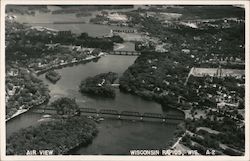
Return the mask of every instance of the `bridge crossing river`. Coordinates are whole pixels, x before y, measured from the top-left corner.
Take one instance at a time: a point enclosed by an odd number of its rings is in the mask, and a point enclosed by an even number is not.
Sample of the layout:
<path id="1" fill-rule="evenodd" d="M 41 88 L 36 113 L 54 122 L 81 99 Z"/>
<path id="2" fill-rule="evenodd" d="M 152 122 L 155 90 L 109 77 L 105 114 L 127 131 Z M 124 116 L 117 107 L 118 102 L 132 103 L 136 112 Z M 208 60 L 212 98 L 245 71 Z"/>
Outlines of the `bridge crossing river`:
<path id="1" fill-rule="evenodd" d="M 108 54 L 111 55 L 120 55 L 133 56 L 137 56 L 141 55 L 141 52 L 137 51 L 109 51 Z"/>
<path id="2" fill-rule="evenodd" d="M 82 115 L 94 116 L 102 118 L 111 118 L 129 120 L 135 120 L 161 122 L 177 121 L 181 121 L 184 120 L 184 116 L 167 114 L 153 113 L 148 112 L 142 113 L 134 111 L 121 111 L 110 109 L 99 109 L 99 110 L 92 108 L 80 108 L 81 114 Z M 56 110 L 53 108 L 37 108 L 32 111 L 36 113 L 51 114 L 56 114 Z"/>

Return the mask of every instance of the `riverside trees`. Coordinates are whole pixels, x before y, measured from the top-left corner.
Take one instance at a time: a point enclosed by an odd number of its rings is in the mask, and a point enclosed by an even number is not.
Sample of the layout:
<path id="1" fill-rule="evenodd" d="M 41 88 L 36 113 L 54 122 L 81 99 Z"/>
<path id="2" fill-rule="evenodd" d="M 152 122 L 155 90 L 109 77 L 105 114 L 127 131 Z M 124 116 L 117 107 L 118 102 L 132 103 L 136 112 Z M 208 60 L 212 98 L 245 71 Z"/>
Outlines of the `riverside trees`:
<path id="1" fill-rule="evenodd" d="M 117 79 L 118 75 L 118 74 L 113 72 L 109 72 L 107 73 L 102 73 L 97 75 L 93 77 L 89 77 L 81 82 L 80 87 L 79 86 L 80 90 L 81 93 L 85 93 L 98 96 L 102 96 L 112 98 L 116 97 L 115 96 L 115 91 L 111 85 Z"/>
<path id="2" fill-rule="evenodd" d="M 57 114 L 62 115 L 72 116 L 78 114 L 80 111 L 79 107 L 76 103 L 75 99 L 67 98 L 68 97 L 64 97 L 60 98 L 51 103 L 51 106 L 56 109 L 57 113 Z"/>

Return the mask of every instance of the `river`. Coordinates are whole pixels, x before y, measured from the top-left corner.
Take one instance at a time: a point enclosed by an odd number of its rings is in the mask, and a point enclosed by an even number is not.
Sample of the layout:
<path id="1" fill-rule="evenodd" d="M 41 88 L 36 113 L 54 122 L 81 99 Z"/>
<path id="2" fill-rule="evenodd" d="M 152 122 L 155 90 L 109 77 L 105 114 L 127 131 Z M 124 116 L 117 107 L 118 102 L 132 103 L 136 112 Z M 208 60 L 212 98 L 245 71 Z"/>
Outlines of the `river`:
<path id="1" fill-rule="evenodd" d="M 80 82 L 87 77 L 96 75 L 97 74 L 110 71 L 117 72 L 120 76 L 135 60 L 137 56 L 122 56 L 108 55 L 101 58 L 96 62 L 91 62 L 63 68 L 57 70 L 61 75 L 62 77 L 55 85 L 46 80 L 44 74 L 39 76 L 49 87 L 52 101 L 59 97 L 65 96 L 75 98 L 80 107 L 83 107 L 99 109 L 105 109 L 126 110 L 142 112 L 148 112 L 163 113 L 162 109 L 160 104 L 142 99 L 143 98 L 120 92 L 117 88 L 115 100 L 85 96 L 78 91 Z M 93 143 L 87 147 L 81 147 L 72 153 L 75 154 L 129 154 L 129 149 L 150 149 L 166 147 L 167 142 L 172 139 L 176 126 L 176 125 L 145 122 L 138 122 L 111 120 L 108 119 L 98 124 L 99 133 L 93 141 Z M 31 110 L 7 122 L 7 136 L 8 136 L 22 128 L 39 124 L 43 115 L 34 113 Z M 176 111 L 171 110 L 166 113 L 177 114 L 179 113 Z"/>

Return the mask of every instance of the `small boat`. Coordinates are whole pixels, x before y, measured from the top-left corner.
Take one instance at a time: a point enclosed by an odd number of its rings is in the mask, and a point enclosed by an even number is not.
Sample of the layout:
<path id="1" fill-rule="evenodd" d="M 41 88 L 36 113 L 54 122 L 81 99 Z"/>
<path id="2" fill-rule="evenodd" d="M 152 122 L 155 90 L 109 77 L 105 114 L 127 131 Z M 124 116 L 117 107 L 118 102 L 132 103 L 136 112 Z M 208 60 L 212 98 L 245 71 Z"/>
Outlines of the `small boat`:
<path id="1" fill-rule="evenodd" d="M 99 122 L 104 120 L 104 118 L 99 118 L 95 120 L 95 121 L 99 123 Z"/>
<path id="2" fill-rule="evenodd" d="M 99 118 L 99 121 L 103 121 L 105 119 L 103 118 Z"/>
<path id="3" fill-rule="evenodd" d="M 51 118 L 51 115 L 46 114 L 48 115 L 44 115 L 41 117 L 46 118 Z"/>

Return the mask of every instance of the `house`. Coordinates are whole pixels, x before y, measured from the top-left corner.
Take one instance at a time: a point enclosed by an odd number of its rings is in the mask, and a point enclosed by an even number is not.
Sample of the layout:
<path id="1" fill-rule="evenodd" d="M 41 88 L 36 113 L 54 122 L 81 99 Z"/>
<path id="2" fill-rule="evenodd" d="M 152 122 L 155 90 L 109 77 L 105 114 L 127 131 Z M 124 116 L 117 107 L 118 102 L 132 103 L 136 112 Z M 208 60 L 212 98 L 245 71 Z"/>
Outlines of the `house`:
<path id="1" fill-rule="evenodd" d="M 19 73 L 18 69 L 12 69 L 14 68 L 10 69 L 11 70 L 7 72 L 7 75 L 10 76 L 17 76 Z"/>
<path id="2" fill-rule="evenodd" d="M 102 79 L 102 82 L 97 85 L 101 87 L 102 85 L 103 87 L 104 82 L 105 84 L 105 79 Z"/>
<path id="3" fill-rule="evenodd" d="M 19 86 L 13 86 L 13 88 L 11 89 L 7 89 L 6 91 L 9 96 L 11 96 L 15 95 L 17 89 L 21 87 Z"/>
<path id="4" fill-rule="evenodd" d="M 165 80 L 163 80 L 163 83 L 167 85 L 171 85 L 169 84 L 171 83 Z"/>
<path id="5" fill-rule="evenodd" d="M 57 44 L 48 44 L 44 45 L 49 49 L 47 50 L 54 50 L 55 48 L 60 46 L 60 43 L 55 43 Z"/>
<path id="6" fill-rule="evenodd" d="M 181 51 L 186 54 L 189 54 L 190 52 L 190 50 L 188 49 L 182 49 Z"/>
<path id="7" fill-rule="evenodd" d="M 152 66 L 152 69 L 157 69 L 157 67 L 156 66 Z"/>
<path id="8" fill-rule="evenodd" d="M 45 64 L 42 64 L 40 61 L 38 64 L 39 69 L 40 68 L 41 68 L 45 66 Z"/>
<path id="9" fill-rule="evenodd" d="M 81 51 L 81 46 L 72 46 L 72 50 L 75 51 Z"/>
<path id="10" fill-rule="evenodd" d="M 185 103 L 187 99 L 182 96 L 178 96 L 178 103 L 184 104 Z"/>
<path id="11" fill-rule="evenodd" d="M 197 41 L 201 40 L 200 36 L 194 36 L 193 39 Z"/>

